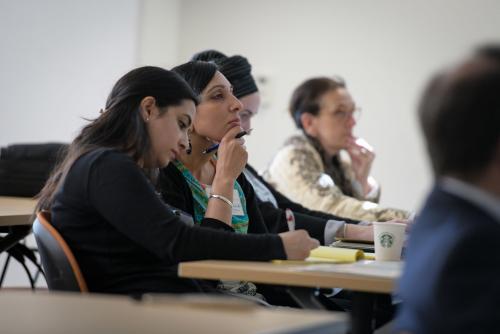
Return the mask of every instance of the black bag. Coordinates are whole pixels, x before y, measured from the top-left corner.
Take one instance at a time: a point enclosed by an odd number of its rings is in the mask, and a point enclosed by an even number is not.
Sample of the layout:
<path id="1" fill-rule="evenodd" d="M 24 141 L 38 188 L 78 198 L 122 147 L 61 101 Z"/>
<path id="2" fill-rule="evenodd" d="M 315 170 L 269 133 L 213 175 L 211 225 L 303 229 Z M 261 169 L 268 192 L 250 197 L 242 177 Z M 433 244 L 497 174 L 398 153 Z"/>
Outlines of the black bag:
<path id="1" fill-rule="evenodd" d="M 63 156 L 68 144 L 56 143 L 48 143 L 44 144 L 16 144 L 1 148 L 0 153 L 0 195 L 7 196 L 33 197 L 41 190 L 55 165 L 60 157 L 64 157 Z"/>

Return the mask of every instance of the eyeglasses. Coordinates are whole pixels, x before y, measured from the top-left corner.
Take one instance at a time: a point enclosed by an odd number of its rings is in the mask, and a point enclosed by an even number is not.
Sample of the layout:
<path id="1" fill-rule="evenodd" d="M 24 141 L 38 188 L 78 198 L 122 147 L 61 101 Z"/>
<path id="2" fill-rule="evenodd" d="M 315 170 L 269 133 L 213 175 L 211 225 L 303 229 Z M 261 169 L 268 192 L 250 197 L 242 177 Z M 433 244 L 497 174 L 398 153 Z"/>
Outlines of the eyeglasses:
<path id="1" fill-rule="evenodd" d="M 348 119 L 353 118 L 356 122 L 360 119 L 361 115 L 361 108 L 358 107 L 351 111 L 342 110 L 338 110 L 333 112 L 333 116 L 341 121 L 346 122 Z"/>

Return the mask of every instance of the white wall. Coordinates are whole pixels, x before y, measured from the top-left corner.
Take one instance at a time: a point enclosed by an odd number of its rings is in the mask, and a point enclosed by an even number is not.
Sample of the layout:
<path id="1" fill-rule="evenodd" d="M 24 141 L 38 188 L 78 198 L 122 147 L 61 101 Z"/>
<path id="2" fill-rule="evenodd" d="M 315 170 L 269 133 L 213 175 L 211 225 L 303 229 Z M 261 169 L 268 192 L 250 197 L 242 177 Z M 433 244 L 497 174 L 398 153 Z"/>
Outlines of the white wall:
<path id="1" fill-rule="evenodd" d="M 186 0 L 181 2 L 179 37 L 179 61 L 185 61 L 195 52 L 208 48 L 215 48 L 227 54 L 241 54 L 249 58 L 257 75 L 264 75 L 270 77 L 271 106 L 255 119 L 253 135 L 247 141 L 251 162 L 260 169 L 265 167 L 284 140 L 294 129 L 286 108 L 291 91 L 303 80 L 312 76 L 338 74 L 345 78 L 355 99 L 364 110 L 355 132 L 364 137 L 376 148 L 377 153 L 373 173 L 383 186 L 382 204 L 416 210 L 431 180 L 415 116 L 415 106 L 424 83 L 435 69 L 454 60 L 479 42 L 496 38 L 500 29 L 500 2 L 493 0 L 463 0 L 419 1 L 381 0 L 377 1 L 287 0 L 255 0 L 251 2 L 228 0 Z"/>
<path id="2" fill-rule="evenodd" d="M 93 118 L 104 105 L 106 97 L 114 82 L 127 71 L 137 65 L 140 6 L 140 0 L 88 0 L 84 1 L 50 0 L 43 1 L 33 0 L 0 0 L 0 146 L 19 142 L 70 141 L 85 122 L 82 117 Z M 12 260 L 3 286 L 27 286 L 29 282 L 21 268 Z M 5 263 L 5 253 L 0 258 L 0 266 Z"/>
<path id="3" fill-rule="evenodd" d="M 88 0 L 84 1 L 50 0 L 44 1 L 32 0 L 0 1 L 0 94 L 2 103 L 0 110 L 0 146 L 15 142 L 70 141 L 79 128 L 85 124 L 81 117 L 93 118 L 105 104 L 106 97 L 115 81 L 137 63 L 138 37 L 139 0 Z"/>
<path id="4" fill-rule="evenodd" d="M 141 20 L 139 36 L 139 45 L 138 49 L 139 57 L 139 65 L 151 65 L 163 67 L 169 69 L 178 64 L 179 17 L 179 13 L 180 7 L 179 0 L 142 0 Z"/>

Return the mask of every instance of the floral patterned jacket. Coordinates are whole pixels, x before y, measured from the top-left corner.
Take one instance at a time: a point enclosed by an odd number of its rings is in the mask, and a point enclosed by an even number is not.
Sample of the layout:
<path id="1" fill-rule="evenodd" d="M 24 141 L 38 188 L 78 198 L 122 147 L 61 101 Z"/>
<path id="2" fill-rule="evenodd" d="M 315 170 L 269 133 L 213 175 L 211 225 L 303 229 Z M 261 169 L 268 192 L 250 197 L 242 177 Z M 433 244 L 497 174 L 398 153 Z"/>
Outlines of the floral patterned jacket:
<path id="1" fill-rule="evenodd" d="M 267 171 L 262 176 L 278 190 L 294 201 L 298 202 L 310 209 L 322 211 L 351 219 L 369 221 L 385 221 L 393 219 L 405 219 L 411 217 L 408 211 L 380 207 L 377 203 L 380 193 L 380 188 L 368 198 L 364 198 L 359 190 L 360 188 L 356 183 L 350 161 L 346 152 L 340 152 L 340 167 L 346 179 L 352 183 L 353 196 L 346 196 L 335 183 L 332 177 L 325 172 L 326 168 L 320 153 L 304 135 L 297 135 L 288 139 L 285 144 L 275 156 Z"/>

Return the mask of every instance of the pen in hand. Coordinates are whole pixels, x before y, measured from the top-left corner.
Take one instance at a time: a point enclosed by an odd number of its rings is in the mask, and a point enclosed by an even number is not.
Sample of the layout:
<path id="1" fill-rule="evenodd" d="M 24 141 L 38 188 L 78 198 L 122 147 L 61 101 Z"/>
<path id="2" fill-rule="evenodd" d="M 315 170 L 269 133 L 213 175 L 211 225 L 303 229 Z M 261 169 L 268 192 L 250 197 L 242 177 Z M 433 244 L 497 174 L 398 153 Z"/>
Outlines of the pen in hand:
<path id="1" fill-rule="evenodd" d="M 295 219 L 294 214 L 292 210 L 287 208 L 285 211 L 286 219 L 289 231 L 295 231 Z"/>
<path id="2" fill-rule="evenodd" d="M 207 154 L 212 152 L 218 149 L 218 148 L 220 144 L 214 144 L 214 145 L 208 148 L 201 152 L 204 154 Z M 242 137 L 251 133 L 252 129 L 250 129 L 246 131 L 242 131 L 238 133 L 235 137 L 237 139 Z"/>

